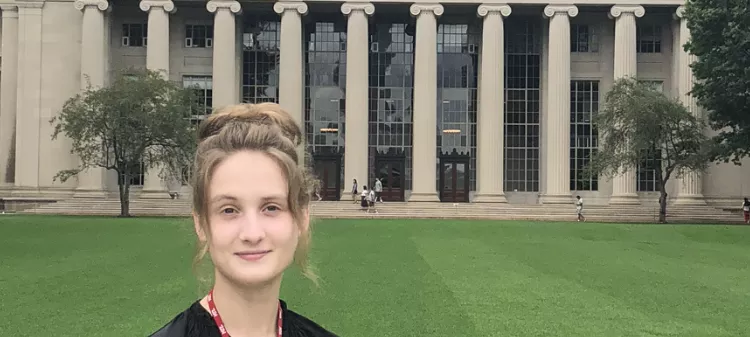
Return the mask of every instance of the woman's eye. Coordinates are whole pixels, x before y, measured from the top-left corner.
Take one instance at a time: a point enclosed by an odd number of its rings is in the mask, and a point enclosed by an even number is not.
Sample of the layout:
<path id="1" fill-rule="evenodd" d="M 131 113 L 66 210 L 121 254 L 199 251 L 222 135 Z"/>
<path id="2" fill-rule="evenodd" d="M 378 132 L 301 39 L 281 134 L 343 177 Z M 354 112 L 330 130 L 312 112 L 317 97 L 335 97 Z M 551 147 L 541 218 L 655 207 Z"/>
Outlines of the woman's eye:
<path id="1" fill-rule="evenodd" d="M 273 205 L 270 205 L 266 207 L 266 210 L 271 212 L 275 212 L 280 210 L 281 209 L 277 206 Z"/>
<path id="2" fill-rule="evenodd" d="M 236 210 L 233 208 L 225 208 L 221 210 L 221 213 L 227 214 L 231 214 L 236 213 Z"/>

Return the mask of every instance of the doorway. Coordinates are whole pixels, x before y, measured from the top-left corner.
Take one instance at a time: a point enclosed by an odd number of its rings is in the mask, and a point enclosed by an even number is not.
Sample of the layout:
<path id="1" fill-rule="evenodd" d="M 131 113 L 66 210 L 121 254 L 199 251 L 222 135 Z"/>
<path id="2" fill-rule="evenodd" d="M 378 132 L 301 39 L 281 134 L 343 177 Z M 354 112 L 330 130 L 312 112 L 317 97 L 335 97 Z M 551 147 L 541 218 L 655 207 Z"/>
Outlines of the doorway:
<path id="1" fill-rule="evenodd" d="M 383 155 L 376 156 L 375 171 L 375 177 L 380 179 L 383 187 L 381 195 L 383 201 L 404 201 L 405 183 L 405 156 Z"/>
<path id="2" fill-rule="evenodd" d="M 469 155 L 459 154 L 455 151 L 450 154 L 445 154 L 440 157 L 440 190 L 439 194 L 441 202 L 469 202 L 470 180 L 470 169 L 469 171 L 470 160 Z"/>
<path id="3" fill-rule="evenodd" d="M 313 165 L 314 171 L 319 182 L 319 193 L 323 201 L 337 201 L 340 199 L 341 185 L 341 156 L 338 154 L 313 155 L 314 162 Z"/>

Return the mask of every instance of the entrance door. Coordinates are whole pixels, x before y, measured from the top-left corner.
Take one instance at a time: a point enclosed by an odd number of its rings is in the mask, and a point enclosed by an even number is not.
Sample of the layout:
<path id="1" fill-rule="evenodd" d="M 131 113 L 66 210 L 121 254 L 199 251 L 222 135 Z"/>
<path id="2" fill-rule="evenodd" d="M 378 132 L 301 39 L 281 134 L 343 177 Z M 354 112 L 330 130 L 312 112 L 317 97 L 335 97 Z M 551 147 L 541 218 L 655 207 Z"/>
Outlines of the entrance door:
<path id="1" fill-rule="evenodd" d="M 469 157 L 463 157 L 449 156 L 441 158 L 440 193 L 440 198 L 442 202 L 469 202 Z"/>
<path id="2" fill-rule="evenodd" d="M 319 191 L 322 200 L 333 201 L 339 200 L 340 196 L 341 186 L 340 175 L 341 177 L 341 157 L 336 155 L 319 155 L 314 157 L 314 170 L 321 187 Z"/>
<path id="3" fill-rule="evenodd" d="M 376 177 L 380 178 L 383 188 L 381 195 L 383 201 L 404 201 L 405 169 L 405 159 L 402 157 L 376 157 Z"/>

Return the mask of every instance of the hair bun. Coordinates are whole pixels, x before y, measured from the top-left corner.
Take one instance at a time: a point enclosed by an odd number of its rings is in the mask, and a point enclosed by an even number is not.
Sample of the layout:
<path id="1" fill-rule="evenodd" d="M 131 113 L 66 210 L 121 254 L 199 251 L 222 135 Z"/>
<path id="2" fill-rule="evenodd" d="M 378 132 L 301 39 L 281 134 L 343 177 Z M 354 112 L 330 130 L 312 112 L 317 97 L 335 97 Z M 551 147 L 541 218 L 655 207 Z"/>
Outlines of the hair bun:
<path id="1" fill-rule="evenodd" d="M 198 129 L 198 142 L 217 134 L 223 129 L 228 126 L 235 123 L 275 126 L 279 128 L 283 134 L 297 146 L 301 145 L 302 139 L 302 132 L 300 127 L 290 114 L 284 110 L 276 103 L 268 103 L 252 104 L 244 103 L 228 106 L 217 110 L 205 120 L 200 125 Z"/>

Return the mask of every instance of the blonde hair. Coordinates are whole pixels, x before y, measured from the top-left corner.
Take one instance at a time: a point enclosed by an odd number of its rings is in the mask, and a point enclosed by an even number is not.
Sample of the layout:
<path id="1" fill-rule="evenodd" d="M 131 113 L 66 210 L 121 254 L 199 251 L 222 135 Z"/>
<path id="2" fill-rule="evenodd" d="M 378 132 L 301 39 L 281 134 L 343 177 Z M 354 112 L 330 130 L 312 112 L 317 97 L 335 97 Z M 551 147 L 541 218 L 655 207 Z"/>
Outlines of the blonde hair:
<path id="1" fill-rule="evenodd" d="M 211 236 L 208 215 L 208 188 L 216 167 L 232 154 L 243 151 L 258 151 L 266 154 L 278 164 L 288 183 L 288 206 L 296 225 L 300 227 L 301 233 L 294 258 L 303 275 L 317 284 L 317 277 L 308 262 L 308 255 L 311 237 L 309 227 L 306 231 L 302 226 L 308 211 L 312 192 L 316 182 L 307 165 L 302 151 L 297 151 L 302 142 L 302 131 L 290 114 L 274 103 L 263 103 L 259 104 L 237 104 L 218 109 L 198 126 L 198 145 L 194 160 L 192 179 L 193 212 L 198 218 L 200 227 L 209 240 Z M 194 267 L 200 264 L 208 251 L 207 241 L 198 240 L 198 248 L 193 263 Z"/>

